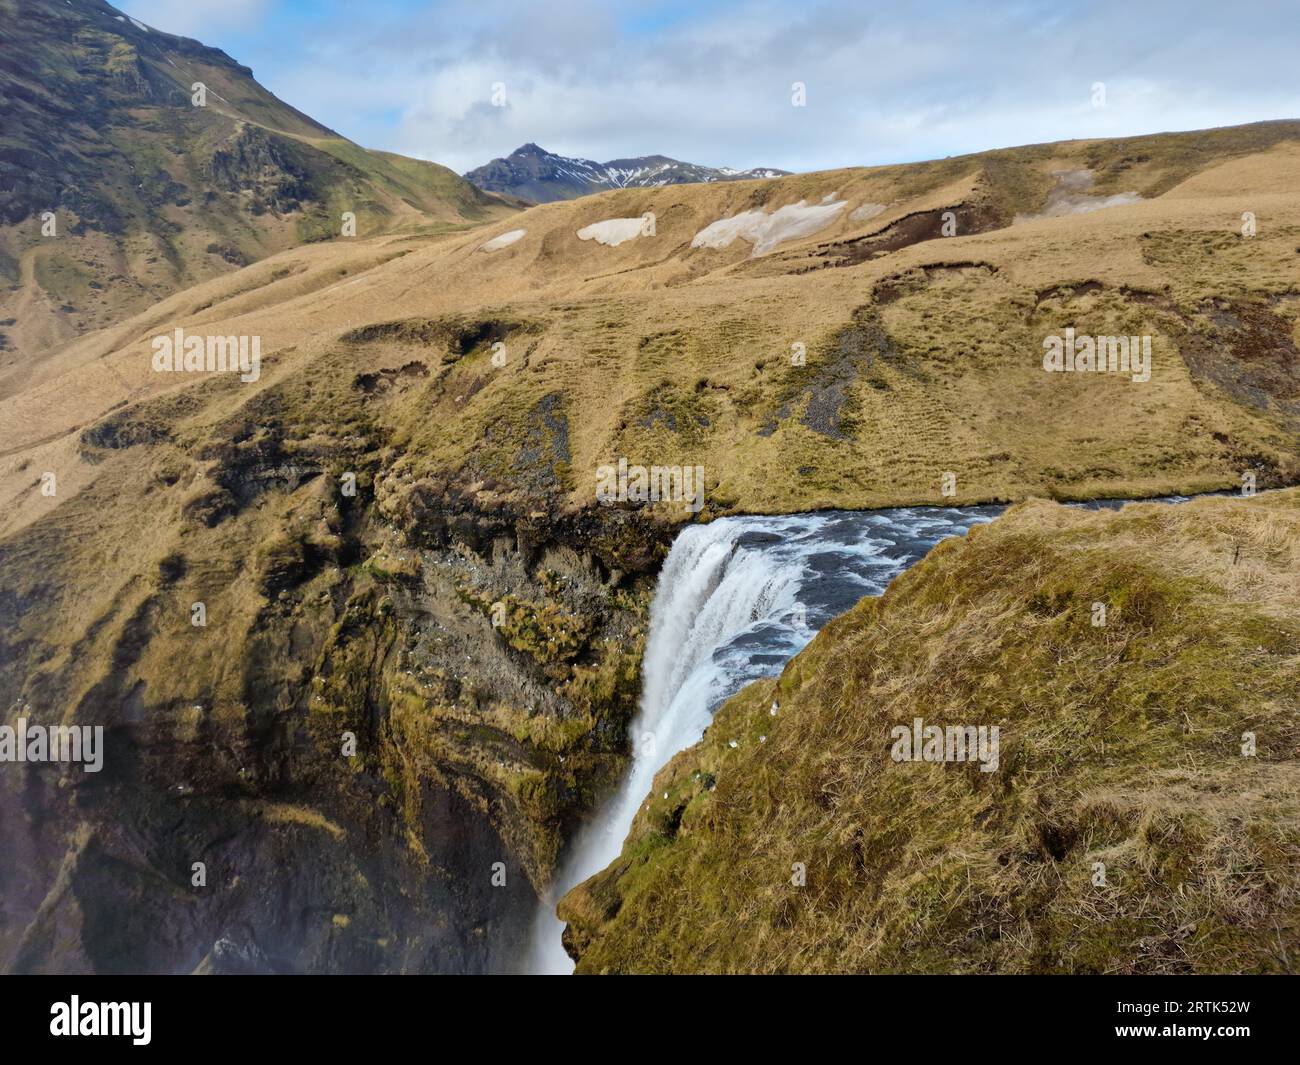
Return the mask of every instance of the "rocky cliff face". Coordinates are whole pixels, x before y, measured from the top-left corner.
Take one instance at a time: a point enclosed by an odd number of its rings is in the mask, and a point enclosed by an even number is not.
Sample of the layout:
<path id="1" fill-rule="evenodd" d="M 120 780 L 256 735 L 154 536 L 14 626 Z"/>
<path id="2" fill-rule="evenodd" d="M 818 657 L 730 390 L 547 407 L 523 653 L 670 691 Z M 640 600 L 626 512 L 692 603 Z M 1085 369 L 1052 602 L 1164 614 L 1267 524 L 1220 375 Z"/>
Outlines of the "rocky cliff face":
<path id="1" fill-rule="evenodd" d="M 104 770 L 90 774 L 75 766 L 7 765 L 0 784 L 0 967 L 15 971 L 485 971 L 511 965 L 568 829 L 619 772 L 627 752 L 626 725 L 634 706 L 651 576 L 669 532 L 628 511 L 567 512 L 543 492 L 489 509 L 467 496 L 461 475 L 415 476 L 396 468 L 393 418 L 403 406 L 418 408 L 442 387 L 444 352 L 460 358 L 455 342 L 401 347 L 356 337 L 339 355 L 357 367 L 340 395 L 320 396 L 310 375 L 293 378 L 241 406 L 219 387 L 198 402 L 171 397 L 121 414 L 82 435 L 79 446 L 101 472 L 100 486 L 5 543 L 0 688 L 6 720 L 104 726 L 107 738 Z M 560 461 L 550 438 L 529 449 L 537 468 Z M 375 374 L 376 342 L 395 369 Z M 91 526 L 108 554 L 88 545 Z"/>

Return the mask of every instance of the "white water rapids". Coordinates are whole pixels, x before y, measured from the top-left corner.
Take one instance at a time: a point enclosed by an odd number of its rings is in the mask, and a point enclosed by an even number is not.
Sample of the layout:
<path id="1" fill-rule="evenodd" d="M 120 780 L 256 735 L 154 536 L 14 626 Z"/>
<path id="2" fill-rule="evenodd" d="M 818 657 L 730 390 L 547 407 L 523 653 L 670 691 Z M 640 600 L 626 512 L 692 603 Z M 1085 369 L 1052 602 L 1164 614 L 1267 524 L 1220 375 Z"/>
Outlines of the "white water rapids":
<path id="1" fill-rule="evenodd" d="M 675 540 L 663 568 L 651 609 L 639 712 L 632 724 L 633 760 L 621 785 L 576 836 L 535 922 L 523 968 L 529 973 L 572 973 L 573 963 L 560 945 L 563 926 L 554 913 L 555 902 L 565 892 L 617 858 L 636 813 L 658 772 L 676 753 L 700 740 L 716 708 L 744 685 L 760 677 L 775 675 L 828 621 L 849 609 L 863 596 L 881 594 L 889 582 L 945 537 L 964 534 L 971 525 L 992 520 L 1004 508 L 984 506 L 959 508 L 905 508 L 865 512 L 834 511 L 774 517 L 734 517 L 684 529 Z"/>

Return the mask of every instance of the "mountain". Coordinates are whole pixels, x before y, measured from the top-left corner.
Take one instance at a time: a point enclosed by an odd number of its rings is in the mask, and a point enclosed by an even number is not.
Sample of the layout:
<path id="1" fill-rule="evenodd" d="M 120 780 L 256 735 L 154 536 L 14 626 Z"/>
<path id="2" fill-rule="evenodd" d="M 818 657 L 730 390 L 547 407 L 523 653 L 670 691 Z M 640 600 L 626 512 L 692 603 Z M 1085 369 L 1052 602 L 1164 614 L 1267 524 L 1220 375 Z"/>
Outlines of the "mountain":
<path id="1" fill-rule="evenodd" d="M 627 765 L 652 596 L 667 547 L 684 524 L 735 514 L 1032 500 L 1022 519 L 935 550 L 903 593 L 848 620 L 853 639 L 798 667 L 806 698 L 767 764 L 738 762 L 733 798 L 767 796 L 768 807 L 688 807 L 680 824 L 697 842 L 668 840 L 674 805 L 618 866 L 666 853 L 640 893 L 630 876 L 569 918 L 584 969 L 659 964 L 621 933 L 693 916 L 659 890 L 679 863 L 688 884 L 716 887 L 679 845 L 730 858 L 700 819 L 770 828 L 745 855 L 746 892 L 762 888 L 754 855 L 773 857 L 773 884 L 789 882 L 786 839 L 814 840 L 848 863 L 888 849 L 910 806 L 872 837 L 853 835 L 860 806 L 880 793 L 852 725 L 870 712 L 902 715 L 908 690 L 939 708 L 997 701 L 1054 761 L 1006 788 L 945 782 L 933 813 L 999 829 L 1015 874 L 998 913 L 1035 922 L 991 948 L 986 935 L 952 964 L 1014 963 L 1015 942 L 1052 945 L 1023 964 L 1108 967 L 1110 955 L 1061 953 L 1076 917 L 1054 884 L 1087 868 L 1056 861 L 1115 840 L 1124 876 L 1150 862 L 1200 875 L 1259 868 L 1262 885 L 1291 859 L 1258 795 L 1290 795 L 1270 777 L 1224 771 L 1228 732 L 1259 728 L 1262 774 L 1294 762 L 1294 731 L 1275 706 L 1242 702 L 1294 679 L 1294 523 L 1270 504 L 1195 505 L 1174 534 L 1148 506 L 1113 524 L 1043 500 L 1146 496 L 1300 484 L 1299 122 L 1279 122 L 1207 131 L 1033 145 L 928 162 L 740 181 L 620 189 L 531 208 L 468 231 L 403 233 L 299 244 L 181 291 L 63 347 L 21 379 L 0 380 L 0 677 L 3 721 L 103 725 L 108 749 L 101 774 L 37 764 L 0 771 L 0 885 L 0 968 L 29 971 L 278 968 L 350 971 L 508 968 L 567 842 Z M 632 466 L 703 466 L 704 508 L 596 500 L 599 470 L 623 458 Z M 1150 338 L 1150 375 L 1044 372 L 1045 341 L 1067 334 Z M 154 338 L 187 335 L 260 339 L 258 375 L 154 370 Z M 763 900 L 761 947 L 786 927 L 873 932 L 843 881 L 831 892 Z M 1034 805 L 1088 739 L 1104 741 L 1119 808 Z M 945 849 L 900 919 L 946 948 L 935 913 L 964 899 Z M 1166 815 L 1131 826 L 1143 772 L 1159 772 L 1170 802 L 1212 802 L 1183 849 Z M 1094 580 L 1133 615 L 1110 645 L 1066 607 L 1091 600 Z M 1208 949 L 1159 896 L 1157 923 L 1159 958 Z M 1251 894 L 1240 913 L 1294 943 L 1293 907 Z M 1201 842 L 1259 846 L 1226 870 Z M 1132 967 L 1156 964 L 1143 939 L 1116 939 Z M 719 942 L 707 896 L 691 943 Z M 1235 837 L 1219 823 L 1240 813 L 1257 819 Z M 207 861 L 209 890 L 190 884 L 195 860 Z M 910 851 L 948 843 L 937 824 Z M 903 896 L 912 880 L 866 880 Z M 799 789 L 783 814 L 777 780 Z M 812 937 L 811 966 L 834 954 Z M 1034 687 L 1040 664 L 1060 683 Z"/>
<path id="2" fill-rule="evenodd" d="M 98 0 L 0 0 L 0 278 L 0 376 L 24 369 L 31 357 L 87 331 L 113 323 L 179 289 L 301 243 L 339 236 L 343 211 L 353 212 L 358 235 L 431 226 L 445 228 L 490 218 L 504 206 L 444 167 L 359 147 L 273 96 L 255 81 L 250 70 L 215 48 L 153 29 Z M 207 88 L 201 107 L 194 104 L 196 82 Z M 54 233 L 42 233 L 46 213 L 53 214 Z"/>
<path id="3" fill-rule="evenodd" d="M 466 179 L 482 190 L 514 196 L 537 204 L 569 199 L 615 188 L 646 188 L 679 184 L 742 180 L 786 176 L 789 172 L 771 168 L 759 168 L 741 171 L 728 168 L 713 168 L 683 162 L 659 155 L 614 160 L 604 163 L 552 154 L 531 142 L 516 149 L 508 158 L 498 158 L 465 174 Z"/>

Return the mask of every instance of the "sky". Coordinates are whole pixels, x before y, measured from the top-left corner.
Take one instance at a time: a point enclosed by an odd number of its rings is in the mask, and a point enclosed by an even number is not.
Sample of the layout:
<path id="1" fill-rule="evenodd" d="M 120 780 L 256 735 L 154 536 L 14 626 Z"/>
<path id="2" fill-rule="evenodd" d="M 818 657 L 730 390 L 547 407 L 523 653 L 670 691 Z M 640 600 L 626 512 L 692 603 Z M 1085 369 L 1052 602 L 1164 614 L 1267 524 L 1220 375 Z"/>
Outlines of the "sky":
<path id="1" fill-rule="evenodd" d="M 123 11 L 159 29 L 190 36 L 227 51 L 277 96 L 360 144 L 436 161 L 461 173 L 532 141 L 553 152 L 601 161 L 656 153 L 711 166 L 770 166 L 797 171 L 912 161 L 1035 142 L 1201 128 L 1300 115 L 1300 22 L 1295 1 L 1137 0 L 894 3 L 742 0 L 535 0 L 118 0 Z"/>

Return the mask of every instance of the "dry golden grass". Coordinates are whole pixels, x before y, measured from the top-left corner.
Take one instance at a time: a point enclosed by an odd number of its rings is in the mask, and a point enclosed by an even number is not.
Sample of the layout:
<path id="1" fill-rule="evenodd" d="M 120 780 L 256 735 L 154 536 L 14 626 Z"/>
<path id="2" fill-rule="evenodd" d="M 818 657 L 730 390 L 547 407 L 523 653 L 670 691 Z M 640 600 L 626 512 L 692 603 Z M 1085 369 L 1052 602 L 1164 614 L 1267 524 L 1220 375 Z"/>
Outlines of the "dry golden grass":
<path id="1" fill-rule="evenodd" d="M 482 452 L 485 434 L 517 439 L 543 397 L 560 394 L 570 449 L 557 483 L 562 499 L 578 507 L 592 502 L 595 467 L 619 454 L 645 464 L 704 464 L 712 513 L 937 502 L 941 472 L 957 474 L 958 501 L 1144 494 L 1234 486 L 1249 467 L 1267 483 L 1289 482 L 1297 469 L 1295 367 L 1280 391 L 1231 392 L 1212 375 L 1188 369 L 1186 333 L 1215 337 L 1206 298 L 1263 306 L 1295 336 L 1300 209 L 1291 186 L 1300 146 L 1271 132 L 1251 151 L 1216 158 L 1212 147 L 1187 162 L 1188 145 L 1215 144 L 1214 134 L 1169 134 L 1170 168 L 1126 176 L 1141 192 L 1163 187 L 1170 172 L 1183 178 L 1157 198 L 1134 205 L 917 243 L 851 267 L 820 269 L 856 238 L 885 230 L 902 216 L 972 201 L 1005 211 L 1044 195 L 1054 167 L 1085 164 L 1101 150 L 1091 141 L 924 164 L 804 175 L 771 181 L 629 190 L 544 206 L 468 233 L 342 241 L 301 247 L 175 296 L 110 330 L 82 339 L 9 381 L 0 393 L 2 527 L 12 530 L 50 510 L 31 490 L 36 448 L 85 428 L 113 408 L 183 388 L 205 403 L 250 403 L 292 376 L 334 373 L 342 336 L 369 324 L 401 320 L 526 321 L 534 325 L 497 369 L 484 343 L 446 367 L 443 345 L 415 340 L 364 344 L 345 360 L 361 372 L 420 359 L 446 376 L 404 413 L 407 473 L 455 471 Z M 151 372 L 149 338 L 180 326 L 191 332 L 261 335 L 265 359 L 261 382 L 214 397 L 208 382 Z M 722 251 L 689 248 L 693 234 L 721 216 L 835 194 L 849 205 L 826 230 L 753 259 L 744 240 Z M 1049 375 L 1041 372 L 1042 338 L 1069 325 L 1081 332 L 1140 331 L 1154 334 L 1153 380 L 1140 385 L 1111 375 Z M 605 218 L 637 216 L 655 212 L 657 233 L 611 248 L 576 239 L 576 229 Z M 862 320 L 885 329 L 887 346 L 869 370 L 843 344 Z M 844 423 L 838 436 L 817 425 L 808 397 L 831 382 L 844 386 L 831 403 Z M 82 486 L 95 476 L 66 447 L 46 457 L 67 484 Z M 495 254 L 477 250 L 489 238 L 514 227 L 526 237 Z M 848 216 L 862 202 L 888 203 L 887 213 L 856 223 Z M 1256 212 L 1260 234 L 1248 241 L 1238 234 L 1242 210 Z M 1101 289 L 1040 298 L 1048 289 L 1096 280 Z M 877 297 L 877 285 L 901 277 L 904 292 L 890 303 Z M 808 366 L 790 365 L 795 342 L 807 345 Z M 529 494 L 504 471 L 503 489 Z"/>

